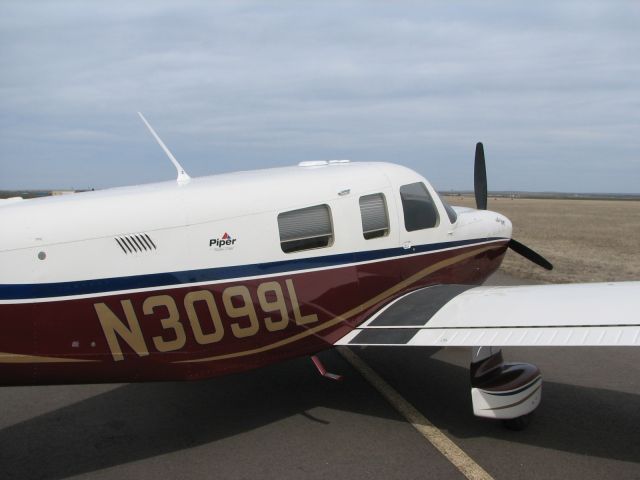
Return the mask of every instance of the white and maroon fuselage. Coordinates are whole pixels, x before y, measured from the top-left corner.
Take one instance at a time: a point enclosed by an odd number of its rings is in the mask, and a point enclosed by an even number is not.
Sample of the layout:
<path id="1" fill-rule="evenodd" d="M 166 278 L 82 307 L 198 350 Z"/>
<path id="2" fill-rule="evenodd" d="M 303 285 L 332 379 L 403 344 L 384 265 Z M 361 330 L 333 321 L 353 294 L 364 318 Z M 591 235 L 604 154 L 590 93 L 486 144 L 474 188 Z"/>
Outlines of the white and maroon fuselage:
<path id="1" fill-rule="evenodd" d="M 438 195 L 424 178 L 410 170 L 393 164 L 328 162 L 309 165 L 196 178 L 183 185 L 171 182 L 14 202 L 0 208 L 0 385 L 195 379 L 250 369 L 292 357 L 313 354 L 333 344 L 389 302 L 414 289 L 433 284 L 478 284 L 499 267 L 511 235 L 511 223 L 498 213 L 456 208 L 457 219 L 452 223 Z M 280 240 L 278 214 L 322 204 L 330 209 L 333 238 L 327 247 L 284 253 Z M 437 210 L 438 222 L 433 228 L 406 231 L 399 187 L 417 182 L 425 184 Z M 359 198 L 383 193 L 388 213 L 388 232 L 384 237 L 364 238 Z"/>

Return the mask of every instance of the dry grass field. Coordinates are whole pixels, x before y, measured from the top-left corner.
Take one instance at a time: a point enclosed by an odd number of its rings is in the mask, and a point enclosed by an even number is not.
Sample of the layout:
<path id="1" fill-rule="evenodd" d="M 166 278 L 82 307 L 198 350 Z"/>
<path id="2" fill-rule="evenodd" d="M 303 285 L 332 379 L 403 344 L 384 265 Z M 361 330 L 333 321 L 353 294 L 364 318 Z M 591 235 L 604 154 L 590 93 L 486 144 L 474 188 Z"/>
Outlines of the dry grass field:
<path id="1" fill-rule="evenodd" d="M 513 222 L 513 237 L 541 254 L 554 265 L 554 270 L 549 272 L 529 262 L 513 252 L 509 251 L 501 267 L 505 272 L 523 278 L 529 278 L 549 283 L 640 280 L 640 201 L 543 199 L 514 199 L 489 197 L 488 208 L 506 215 Z M 475 199 L 468 197 L 444 197 L 453 205 L 475 207 Z"/>

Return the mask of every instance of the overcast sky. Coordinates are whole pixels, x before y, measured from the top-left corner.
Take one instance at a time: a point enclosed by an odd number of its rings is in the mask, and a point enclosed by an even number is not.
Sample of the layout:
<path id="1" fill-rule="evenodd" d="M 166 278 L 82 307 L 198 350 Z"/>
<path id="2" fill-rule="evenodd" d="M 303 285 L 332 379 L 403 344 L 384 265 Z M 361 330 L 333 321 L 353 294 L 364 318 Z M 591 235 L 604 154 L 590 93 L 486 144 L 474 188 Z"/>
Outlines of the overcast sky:
<path id="1" fill-rule="evenodd" d="M 98 188 L 173 179 L 176 172 L 135 114 L 142 111 L 191 176 L 293 164 L 303 160 L 343 158 L 395 162 L 414 168 L 441 190 L 472 188 L 474 143 L 485 142 L 490 190 L 605 192 L 640 192 L 640 2 L 600 1 L 528 2 L 283 2 L 86 2 L 0 2 L 0 188 Z"/>

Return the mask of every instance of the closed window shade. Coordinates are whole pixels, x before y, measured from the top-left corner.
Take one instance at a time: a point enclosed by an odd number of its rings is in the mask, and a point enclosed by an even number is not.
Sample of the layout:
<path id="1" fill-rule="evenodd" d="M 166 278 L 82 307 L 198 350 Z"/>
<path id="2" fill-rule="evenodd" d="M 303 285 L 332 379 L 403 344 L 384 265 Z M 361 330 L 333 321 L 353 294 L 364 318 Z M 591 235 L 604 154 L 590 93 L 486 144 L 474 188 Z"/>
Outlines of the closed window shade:
<path id="1" fill-rule="evenodd" d="M 359 201 L 363 228 L 363 234 L 365 239 L 370 239 L 387 235 L 389 231 L 389 223 L 385 199 L 384 195 L 380 193 L 360 197 Z"/>
<path id="2" fill-rule="evenodd" d="M 333 235 L 331 217 L 330 211 L 328 205 L 320 205 L 282 213 L 278 217 L 278 222 L 281 246 L 282 250 L 286 253 L 309 249 L 327 247 L 333 242 Z"/>

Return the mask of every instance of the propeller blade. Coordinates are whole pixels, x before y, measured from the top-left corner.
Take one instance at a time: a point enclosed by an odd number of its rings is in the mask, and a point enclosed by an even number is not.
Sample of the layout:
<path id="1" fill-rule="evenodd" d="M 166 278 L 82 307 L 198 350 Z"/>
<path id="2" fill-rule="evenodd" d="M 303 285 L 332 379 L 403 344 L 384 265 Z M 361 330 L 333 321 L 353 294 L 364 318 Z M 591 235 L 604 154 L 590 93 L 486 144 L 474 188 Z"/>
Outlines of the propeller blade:
<path id="1" fill-rule="evenodd" d="M 553 270 L 553 265 L 543 257 L 523 244 L 513 239 L 511 239 L 508 244 L 509 248 L 536 264 L 548 270 Z"/>
<path id="2" fill-rule="evenodd" d="M 487 210 L 487 180 L 485 160 L 483 145 L 480 141 L 476 145 L 474 171 L 474 190 L 477 208 L 480 210 Z"/>

